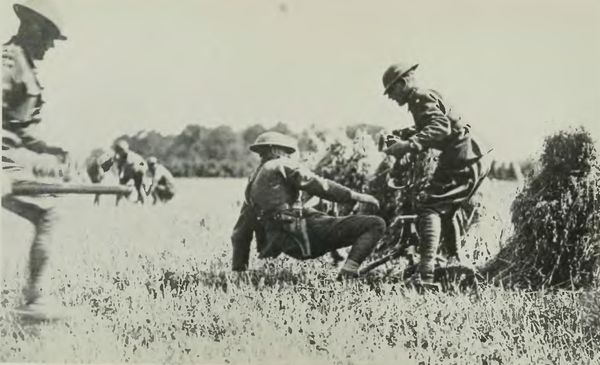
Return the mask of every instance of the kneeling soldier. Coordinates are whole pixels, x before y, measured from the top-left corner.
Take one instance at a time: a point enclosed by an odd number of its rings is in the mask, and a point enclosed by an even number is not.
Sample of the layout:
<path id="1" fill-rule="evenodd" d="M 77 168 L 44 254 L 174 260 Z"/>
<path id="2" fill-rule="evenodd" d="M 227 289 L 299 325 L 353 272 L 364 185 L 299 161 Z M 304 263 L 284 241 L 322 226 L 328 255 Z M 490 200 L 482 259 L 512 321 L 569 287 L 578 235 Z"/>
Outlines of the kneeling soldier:
<path id="1" fill-rule="evenodd" d="M 148 170 L 152 179 L 151 184 L 147 192 L 147 195 L 153 197 L 153 204 L 155 204 L 159 201 L 165 203 L 172 199 L 175 193 L 175 189 L 174 178 L 170 171 L 166 167 L 159 163 L 156 157 L 152 156 L 147 160 Z"/>
<path id="2" fill-rule="evenodd" d="M 242 271 L 247 269 L 252 238 L 256 237 L 259 258 L 273 258 L 283 253 L 300 260 L 317 258 L 335 249 L 352 246 L 345 263 L 338 276 L 338 280 L 357 277 L 358 267 L 372 251 L 383 234 L 386 227 L 384 220 L 377 216 L 357 215 L 341 217 L 332 217 L 313 209 L 302 207 L 300 200 L 300 190 L 330 200 L 342 203 L 356 201 L 379 206 L 379 202 L 373 196 L 355 192 L 337 183 L 320 177 L 299 165 L 290 155 L 297 150 L 295 139 L 276 132 L 267 132 L 260 135 L 250 149 L 260 155 L 262 162 L 250 178 L 245 191 L 245 200 L 232 235 L 233 253 L 232 270 Z"/>

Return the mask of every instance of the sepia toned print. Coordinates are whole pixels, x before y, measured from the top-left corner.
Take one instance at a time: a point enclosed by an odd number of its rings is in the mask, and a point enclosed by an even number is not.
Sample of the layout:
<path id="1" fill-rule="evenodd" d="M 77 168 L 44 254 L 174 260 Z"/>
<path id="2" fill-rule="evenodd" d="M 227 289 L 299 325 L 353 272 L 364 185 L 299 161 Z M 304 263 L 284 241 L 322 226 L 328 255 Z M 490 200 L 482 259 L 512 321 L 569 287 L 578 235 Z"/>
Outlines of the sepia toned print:
<path id="1" fill-rule="evenodd" d="M 580 364 L 598 363 L 600 216 L 599 107 L 600 5 L 590 1 L 459 1 L 448 2 L 273 0 L 254 1 L 166 0 L 15 0 L 2 2 L 2 202 L 0 256 L 0 362 L 65 363 L 322 364 Z"/>

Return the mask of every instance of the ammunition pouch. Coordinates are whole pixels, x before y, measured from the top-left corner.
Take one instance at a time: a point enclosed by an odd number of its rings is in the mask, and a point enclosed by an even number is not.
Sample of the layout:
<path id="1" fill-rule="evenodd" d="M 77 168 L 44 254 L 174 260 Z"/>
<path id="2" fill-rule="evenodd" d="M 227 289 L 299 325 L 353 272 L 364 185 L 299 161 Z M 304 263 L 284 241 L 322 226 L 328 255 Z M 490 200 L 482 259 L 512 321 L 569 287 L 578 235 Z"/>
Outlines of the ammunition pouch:
<path id="1" fill-rule="evenodd" d="M 293 248 L 298 248 L 300 252 L 300 260 L 312 257 L 311 246 L 307 229 L 306 219 L 301 208 L 292 208 L 287 203 L 275 209 L 268 212 L 260 212 L 263 214 L 258 214 L 258 220 L 264 222 L 265 224 L 283 232 L 288 239 L 287 241 L 292 241 L 293 245 L 286 245 L 285 243 L 279 242 L 282 247 L 283 251 L 295 257 L 297 255 L 289 251 L 297 251 Z"/>

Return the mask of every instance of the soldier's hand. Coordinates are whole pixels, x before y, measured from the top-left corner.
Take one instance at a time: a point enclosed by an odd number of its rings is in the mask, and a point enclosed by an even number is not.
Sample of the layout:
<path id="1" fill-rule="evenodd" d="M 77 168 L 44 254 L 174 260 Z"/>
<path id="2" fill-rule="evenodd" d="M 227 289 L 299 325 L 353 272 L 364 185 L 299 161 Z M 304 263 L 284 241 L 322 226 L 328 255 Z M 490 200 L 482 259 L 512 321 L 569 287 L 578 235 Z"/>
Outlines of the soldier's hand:
<path id="1" fill-rule="evenodd" d="M 380 204 L 378 200 L 373 196 L 369 194 L 359 193 L 355 193 L 353 197 L 355 201 L 356 201 L 367 204 L 373 205 L 378 209 L 380 208 Z"/>
<path id="2" fill-rule="evenodd" d="M 403 156 L 407 153 L 411 151 L 412 147 L 409 141 L 403 140 L 398 140 L 397 142 L 392 145 L 388 147 L 383 149 L 383 152 L 389 155 L 393 155 L 397 158 L 401 158 Z"/>

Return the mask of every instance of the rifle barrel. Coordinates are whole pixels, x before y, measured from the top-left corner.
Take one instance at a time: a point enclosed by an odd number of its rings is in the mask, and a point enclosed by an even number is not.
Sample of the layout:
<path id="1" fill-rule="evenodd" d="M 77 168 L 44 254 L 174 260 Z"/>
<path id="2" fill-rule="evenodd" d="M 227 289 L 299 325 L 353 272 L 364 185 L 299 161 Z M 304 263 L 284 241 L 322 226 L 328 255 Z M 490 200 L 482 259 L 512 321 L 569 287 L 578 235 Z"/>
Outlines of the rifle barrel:
<path id="1" fill-rule="evenodd" d="M 12 187 L 12 194 L 17 195 L 31 195 L 54 194 L 126 194 L 131 192 L 130 188 L 125 186 L 117 185 L 107 186 L 109 185 L 81 184 L 65 184 L 43 183 L 15 183 Z"/>

